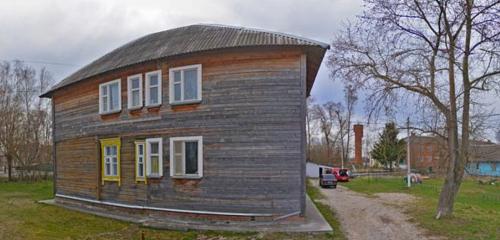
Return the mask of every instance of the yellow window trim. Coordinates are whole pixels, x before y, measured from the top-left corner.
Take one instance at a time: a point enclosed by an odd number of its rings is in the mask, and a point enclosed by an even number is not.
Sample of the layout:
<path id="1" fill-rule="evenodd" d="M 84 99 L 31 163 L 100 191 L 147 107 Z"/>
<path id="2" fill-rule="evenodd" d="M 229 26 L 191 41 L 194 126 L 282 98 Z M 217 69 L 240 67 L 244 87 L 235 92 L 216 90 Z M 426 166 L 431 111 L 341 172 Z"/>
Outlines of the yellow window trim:
<path id="1" fill-rule="evenodd" d="M 135 172 L 135 179 L 136 183 L 143 182 L 145 183 L 143 184 L 147 184 L 146 170 L 146 148 L 146 144 L 145 140 L 134 141 L 135 145 L 135 168 L 134 166 Z M 143 145 L 143 167 L 144 177 L 139 177 L 137 173 L 138 171 L 137 167 L 138 165 L 138 145 L 141 144 Z"/>
<path id="2" fill-rule="evenodd" d="M 121 184 L 121 155 L 120 157 L 121 153 L 120 154 L 121 148 L 121 142 L 120 138 L 109 138 L 107 139 L 102 139 L 100 140 L 101 146 L 101 172 L 102 184 L 104 185 L 105 180 L 106 181 L 113 181 L 118 182 L 119 187 Z M 110 146 L 115 146 L 113 145 L 117 146 L 117 176 L 105 176 L 105 147 Z"/>

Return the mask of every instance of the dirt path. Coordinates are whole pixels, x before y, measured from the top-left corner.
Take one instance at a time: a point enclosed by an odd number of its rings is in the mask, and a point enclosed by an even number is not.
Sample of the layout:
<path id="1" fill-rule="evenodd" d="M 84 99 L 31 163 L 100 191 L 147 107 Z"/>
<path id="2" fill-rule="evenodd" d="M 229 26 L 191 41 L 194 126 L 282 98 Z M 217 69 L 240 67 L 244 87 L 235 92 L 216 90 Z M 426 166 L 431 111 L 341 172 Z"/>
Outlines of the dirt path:
<path id="1" fill-rule="evenodd" d="M 387 193 L 377 194 L 376 197 L 370 197 L 350 190 L 342 186 L 338 186 L 337 189 L 321 189 L 321 191 L 328 199 L 323 201 L 335 209 L 347 238 L 351 240 L 363 240 L 367 239 L 374 240 L 426 239 L 442 239 L 444 238 L 433 237 L 426 235 L 424 230 L 409 221 L 409 217 L 403 213 L 403 206 L 406 204 L 415 200 L 413 196 L 401 193 Z"/>

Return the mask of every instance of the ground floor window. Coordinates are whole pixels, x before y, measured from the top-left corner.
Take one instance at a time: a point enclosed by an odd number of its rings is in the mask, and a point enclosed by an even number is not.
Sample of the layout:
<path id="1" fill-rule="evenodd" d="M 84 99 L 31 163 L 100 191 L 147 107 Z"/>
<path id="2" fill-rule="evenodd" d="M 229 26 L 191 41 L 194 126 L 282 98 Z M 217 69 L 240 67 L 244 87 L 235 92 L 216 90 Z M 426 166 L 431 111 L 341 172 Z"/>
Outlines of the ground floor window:
<path id="1" fill-rule="evenodd" d="M 202 177 L 203 173 L 203 141 L 201 136 L 193 136 L 191 137 L 178 137 L 170 138 L 170 174 L 172 177 L 189 178 L 198 178 Z"/>
<path id="2" fill-rule="evenodd" d="M 150 138 L 146 139 L 146 168 L 147 176 L 150 177 L 159 177 L 163 176 L 163 164 L 162 160 L 163 156 L 162 149 L 162 138 Z"/>
<path id="3" fill-rule="evenodd" d="M 109 139 L 103 139 L 99 142 L 101 142 L 101 151 L 102 173 L 102 183 L 104 184 L 105 181 L 117 181 L 120 185 L 120 147 L 121 143 L 120 138 L 111 138 Z"/>
<path id="4" fill-rule="evenodd" d="M 146 182 L 146 162 L 145 155 L 146 157 L 145 146 L 145 141 L 136 141 L 135 144 L 135 151 L 136 181 L 138 182 L 142 181 Z"/>

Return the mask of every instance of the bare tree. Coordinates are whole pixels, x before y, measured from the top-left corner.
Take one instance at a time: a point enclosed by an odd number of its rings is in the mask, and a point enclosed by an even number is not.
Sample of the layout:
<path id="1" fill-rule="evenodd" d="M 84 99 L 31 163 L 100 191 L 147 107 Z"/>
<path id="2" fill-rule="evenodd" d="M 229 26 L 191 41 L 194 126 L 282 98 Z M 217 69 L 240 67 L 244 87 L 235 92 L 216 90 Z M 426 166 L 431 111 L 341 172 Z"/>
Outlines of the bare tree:
<path id="1" fill-rule="evenodd" d="M 344 90 L 346 107 L 340 102 L 330 102 L 324 105 L 327 111 L 332 122 L 332 128 L 338 128 L 338 131 L 336 135 L 339 140 L 340 149 L 341 153 L 340 155 L 341 159 L 341 167 L 344 168 L 344 163 L 348 160 L 350 145 L 350 140 L 351 132 L 350 134 L 351 119 L 356 101 L 357 101 L 357 94 L 355 88 L 351 85 L 347 85 Z M 335 121 L 337 126 L 334 125 Z"/>
<path id="2" fill-rule="evenodd" d="M 345 112 L 346 112 L 342 103 L 338 102 L 336 103 L 332 103 L 329 105 L 330 113 L 333 114 L 332 119 L 336 119 L 338 130 L 337 135 L 339 139 L 341 164 L 341 167 L 344 168 L 344 164 L 347 159 L 346 139 L 346 135 L 350 134 L 349 133 L 348 122 L 347 117 L 345 117 Z"/>
<path id="3" fill-rule="evenodd" d="M 332 76 L 340 78 L 356 86 L 363 87 L 371 92 L 373 108 L 386 109 L 394 105 L 402 94 L 407 94 L 433 106 L 444 119 L 444 136 L 447 141 L 449 165 L 438 203 L 436 214 L 437 219 L 452 215 L 454 202 L 462 180 L 465 166 L 469 158 L 469 142 L 473 118 L 471 107 L 481 100 L 475 94 L 499 88 L 500 58 L 500 1 L 448 0 L 365 0 L 365 10 L 357 23 L 349 26 L 335 38 L 329 60 Z"/>
<path id="4" fill-rule="evenodd" d="M 312 139 L 312 135 L 314 131 L 314 113 L 313 109 L 314 103 L 314 98 L 310 96 L 307 100 L 307 107 L 306 112 L 307 110 L 306 119 L 307 141 L 307 151 L 306 158 L 309 162 L 311 159 L 311 153 Z"/>
<path id="5" fill-rule="evenodd" d="M 358 100 L 356 88 L 352 85 L 347 85 L 344 90 L 346 107 L 346 113 L 345 111 L 346 116 L 347 124 L 346 122 L 347 130 L 347 140 L 345 144 L 345 151 L 344 156 L 343 158 L 348 160 L 350 149 L 351 124 L 352 125 L 351 119 L 356 101 Z"/>
<path id="6" fill-rule="evenodd" d="M 11 181 L 13 176 L 13 162 L 17 157 L 18 147 L 20 140 L 19 135 L 21 115 L 20 99 L 16 93 L 15 80 L 14 80 L 12 67 L 10 63 L 6 62 L 0 64 L 0 112 L 3 114 L 0 114 L 0 149 L 5 157 L 7 162 L 8 180 Z"/>
<path id="7" fill-rule="evenodd" d="M 50 127 L 51 121 L 49 115 L 49 101 L 37 97 L 46 90 L 51 80 L 51 75 L 47 70 L 43 68 L 38 73 L 35 69 L 21 62 L 17 61 L 12 64 L 8 62 L 0 63 L 0 107 L 0 111 L 3 113 L 0 118 L 0 151 L 2 151 L 7 159 L 9 172 L 9 180 L 12 180 L 12 169 L 13 165 L 22 170 L 18 172 L 20 179 L 34 179 L 37 171 L 32 171 L 34 167 L 48 162 L 48 156 L 47 152 L 50 151 Z"/>
<path id="8" fill-rule="evenodd" d="M 318 123 L 319 124 L 319 128 L 324 137 L 326 145 L 325 148 L 326 146 L 327 159 L 330 159 L 331 154 L 332 130 L 332 120 L 327 110 L 324 106 L 328 106 L 328 103 L 324 105 L 323 106 L 318 104 L 314 105 L 312 109 L 313 113 L 312 112 L 314 118 Z"/>

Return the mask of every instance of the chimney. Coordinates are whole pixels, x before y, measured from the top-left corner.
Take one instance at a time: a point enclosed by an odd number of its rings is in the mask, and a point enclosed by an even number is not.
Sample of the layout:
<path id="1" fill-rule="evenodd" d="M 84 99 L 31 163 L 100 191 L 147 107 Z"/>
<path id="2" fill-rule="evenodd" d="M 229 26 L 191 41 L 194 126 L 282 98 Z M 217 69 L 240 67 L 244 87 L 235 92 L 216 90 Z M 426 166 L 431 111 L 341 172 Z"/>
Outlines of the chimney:
<path id="1" fill-rule="evenodd" d="M 354 164 L 361 165 L 363 164 L 362 153 L 362 147 L 363 129 L 363 125 L 359 124 L 355 124 L 353 127 L 355 135 L 355 151 Z"/>

